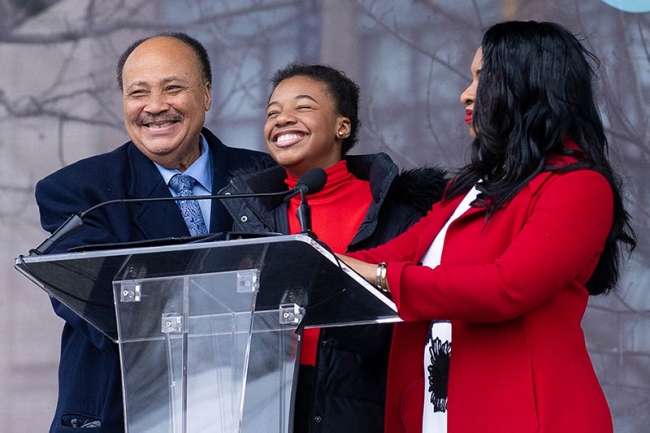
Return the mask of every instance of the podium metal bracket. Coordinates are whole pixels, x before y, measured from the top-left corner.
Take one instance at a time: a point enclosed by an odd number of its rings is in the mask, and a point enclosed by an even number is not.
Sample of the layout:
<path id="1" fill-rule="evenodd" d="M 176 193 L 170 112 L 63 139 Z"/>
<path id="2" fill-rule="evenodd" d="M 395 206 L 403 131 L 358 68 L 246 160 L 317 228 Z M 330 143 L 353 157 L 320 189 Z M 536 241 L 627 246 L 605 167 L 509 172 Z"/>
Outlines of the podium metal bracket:
<path id="1" fill-rule="evenodd" d="M 305 308 L 301 307 L 295 303 L 293 304 L 283 304 L 279 305 L 279 323 L 283 325 L 298 325 L 304 317 L 305 312 Z"/>
<path id="2" fill-rule="evenodd" d="M 258 269 L 249 269 L 251 270 L 237 271 L 237 293 L 253 293 L 259 291 L 259 275 L 260 273 Z"/>
<path id="3" fill-rule="evenodd" d="M 125 303 L 130 302 L 141 302 L 141 289 L 142 287 L 140 282 L 130 280 L 128 281 L 124 281 L 120 283 L 121 287 L 120 294 L 120 301 Z"/>
<path id="4" fill-rule="evenodd" d="M 179 334 L 183 332 L 183 319 L 181 314 L 173 313 L 163 313 L 161 319 L 161 333 L 166 334 Z"/>

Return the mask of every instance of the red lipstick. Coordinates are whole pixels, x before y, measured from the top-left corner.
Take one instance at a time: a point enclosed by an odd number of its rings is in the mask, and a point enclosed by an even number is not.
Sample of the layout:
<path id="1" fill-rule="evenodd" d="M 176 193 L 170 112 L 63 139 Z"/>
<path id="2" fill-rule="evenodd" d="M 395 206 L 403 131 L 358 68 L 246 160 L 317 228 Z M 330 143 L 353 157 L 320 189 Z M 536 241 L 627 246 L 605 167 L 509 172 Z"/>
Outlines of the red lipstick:
<path id="1" fill-rule="evenodd" d="M 465 112 L 465 116 L 464 120 L 466 124 L 471 124 L 472 122 L 473 114 L 473 110 L 469 109 L 466 109 Z"/>

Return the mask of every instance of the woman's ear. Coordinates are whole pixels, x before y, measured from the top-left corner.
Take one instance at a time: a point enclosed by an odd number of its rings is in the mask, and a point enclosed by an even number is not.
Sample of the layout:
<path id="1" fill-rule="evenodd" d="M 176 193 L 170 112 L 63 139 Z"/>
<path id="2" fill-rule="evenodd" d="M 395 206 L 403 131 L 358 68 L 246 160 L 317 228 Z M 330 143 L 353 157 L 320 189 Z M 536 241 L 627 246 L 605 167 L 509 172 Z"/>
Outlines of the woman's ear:
<path id="1" fill-rule="evenodd" d="M 337 130 L 336 134 L 338 139 L 344 139 L 350 136 L 351 130 L 351 124 L 349 119 L 345 117 L 339 117 L 337 123 Z"/>

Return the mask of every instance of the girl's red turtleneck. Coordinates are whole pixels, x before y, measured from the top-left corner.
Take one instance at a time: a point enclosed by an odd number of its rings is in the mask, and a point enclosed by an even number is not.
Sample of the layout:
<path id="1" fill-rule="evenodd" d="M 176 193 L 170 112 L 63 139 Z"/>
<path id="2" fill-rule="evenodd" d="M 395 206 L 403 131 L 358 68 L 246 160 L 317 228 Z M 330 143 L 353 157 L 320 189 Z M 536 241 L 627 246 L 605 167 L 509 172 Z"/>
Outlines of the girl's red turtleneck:
<path id="1" fill-rule="evenodd" d="M 372 200 L 372 195 L 369 182 L 358 179 L 347 171 L 347 161 L 343 160 L 325 170 L 327 175 L 327 181 L 323 189 L 317 193 L 308 195 L 308 202 L 311 208 L 312 231 L 336 253 L 344 253 L 356 234 L 361 224 L 364 220 Z M 305 365 L 315 365 L 319 333 L 319 328 L 305 330 L 303 336 L 300 364 Z M 301 229 L 296 213 L 300 203 L 300 195 L 294 197 L 289 201 L 288 211 L 289 229 L 291 234 L 300 233 Z M 291 189 L 296 185 L 298 178 L 287 173 L 286 185 Z"/>

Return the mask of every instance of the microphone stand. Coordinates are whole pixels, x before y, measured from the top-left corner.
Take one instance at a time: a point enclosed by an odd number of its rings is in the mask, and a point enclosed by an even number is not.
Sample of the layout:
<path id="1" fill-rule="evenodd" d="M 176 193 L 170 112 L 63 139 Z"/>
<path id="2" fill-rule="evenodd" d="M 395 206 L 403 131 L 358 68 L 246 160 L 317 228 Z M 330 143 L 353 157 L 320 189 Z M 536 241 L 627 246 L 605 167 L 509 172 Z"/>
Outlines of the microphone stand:
<path id="1" fill-rule="evenodd" d="M 210 195 L 179 197 L 167 196 L 169 197 L 156 197 L 129 199 L 116 199 L 100 203 L 80 213 L 71 215 L 51 236 L 46 239 L 37 247 L 29 251 L 29 256 L 48 254 L 60 241 L 78 232 L 84 228 L 84 219 L 87 214 L 108 205 L 119 204 L 140 203 L 170 201 L 189 200 L 221 199 L 242 198 L 247 198 L 269 196 L 285 196 L 298 193 L 297 190 L 265 193 L 247 193 L 227 195 Z"/>
<path id="2" fill-rule="evenodd" d="M 305 191 L 300 190 L 301 202 L 297 210 L 296 215 L 299 221 L 301 229 L 301 234 L 306 234 L 315 239 L 318 237 L 314 234 L 311 229 L 311 208 L 307 200 Z"/>
<path id="3" fill-rule="evenodd" d="M 262 193 L 250 193 L 177 197 L 170 196 L 126 199 L 116 199 L 102 202 L 78 214 L 73 214 L 49 237 L 38 246 L 29 252 L 29 256 L 47 254 L 59 243 L 64 239 L 82 230 L 84 226 L 84 219 L 87 214 L 101 207 L 118 203 L 124 204 L 168 201 L 245 198 L 282 196 L 286 200 L 298 193 L 301 193 L 301 202 L 297 214 L 301 227 L 302 233 L 307 234 L 316 239 L 311 230 L 311 213 L 306 197 L 306 193 L 313 193 L 321 190 L 325 184 L 327 177 L 325 171 L 321 168 L 312 168 L 299 179 L 295 188 L 289 191 L 285 191 Z"/>

